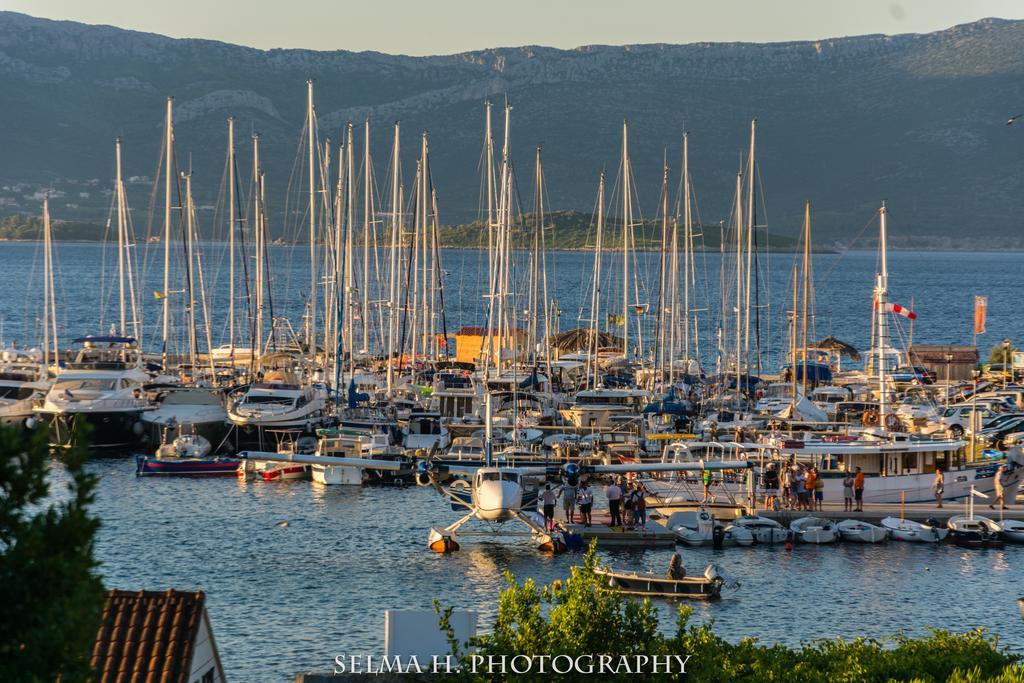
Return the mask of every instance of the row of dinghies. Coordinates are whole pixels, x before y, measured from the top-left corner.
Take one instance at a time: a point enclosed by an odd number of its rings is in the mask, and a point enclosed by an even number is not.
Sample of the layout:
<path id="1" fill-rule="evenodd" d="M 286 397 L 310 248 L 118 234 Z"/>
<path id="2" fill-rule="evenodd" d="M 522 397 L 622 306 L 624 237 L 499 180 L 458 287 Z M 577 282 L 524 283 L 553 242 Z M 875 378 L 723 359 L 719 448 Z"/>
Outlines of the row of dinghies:
<path id="1" fill-rule="evenodd" d="M 917 543 L 937 543 L 947 540 L 959 546 L 976 548 L 1001 547 L 1007 542 L 1024 544 L 1024 521 L 1010 519 L 998 521 L 971 513 L 950 517 L 945 524 L 933 518 L 922 522 L 896 517 L 883 517 L 878 525 L 859 519 L 836 520 L 814 515 L 794 519 L 787 527 L 770 517 L 748 514 L 729 521 L 719 520 L 706 508 L 672 513 L 667 519 L 666 526 L 675 532 L 677 541 L 688 546 L 715 546 L 720 547 L 782 544 L 796 542 L 819 545 L 841 541 L 856 543 L 880 543 L 888 540 Z"/>

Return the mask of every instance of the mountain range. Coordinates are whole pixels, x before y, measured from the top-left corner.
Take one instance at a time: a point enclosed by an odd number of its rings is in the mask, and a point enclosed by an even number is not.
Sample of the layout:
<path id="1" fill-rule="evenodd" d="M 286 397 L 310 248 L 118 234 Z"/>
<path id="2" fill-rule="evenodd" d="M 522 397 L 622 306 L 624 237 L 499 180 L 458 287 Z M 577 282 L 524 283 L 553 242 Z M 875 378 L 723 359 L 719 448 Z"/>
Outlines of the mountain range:
<path id="1" fill-rule="evenodd" d="M 178 165 L 189 165 L 205 221 L 212 222 L 223 175 L 227 116 L 237 119 L 240 167 L 248 168 L 250 131 L 260 132 L 270 210 L 282 216 L 302 131 L 307 79 L 313 79 L 320 131 L 337 141 L 347 121 L 371 120 L 378 186 L 384 187 L 393 120 L 402 120 L 405 178 L 412 179 L 421 130 L 429 131 L 432 173 L 443 221 L 464 223 L 478 216 L 485 99 L 495 102 L 495 127 L 500 145 L 501 102 L 512 103 L 512 150 L 524 202 L 530 204 L 534 149 L 542 145 L 548 203 L 554 209 L 593 211 L 599 174 L 605 169 L 610 185 L 617 175 L 623 120 L 629 120 L 631 157 L 640 207 L 646 219 L 656 214 L 664 159 L 668 160 L 673 188 L 678 182 L 683 130 L 690 131 L 690 164 L 701 221 L 710 225 L 728 219 L 740 157 L 748 144 L 751 118 L 758 121 L 758 177 L 764 203 L 758 217 L 775 234 L 796 235 L 806 199 L 812 201 L 814 240 L 852 244 L 864 240 L 881 199 L 888 200 L 892 237 L 932 246 L 1020 246 L 1024 209 L 1024 126 L 1006 126 L 1007 117 L 1024 109 L 1024 21 L 987 19 L 929 34 L 877 35 L 767 44 L 719 43 L 588 46 L 567 50 L 533 46 L 491 49 L 443 56 L 413 57 L 369 52 L 256 49 L 207 40 L 175 39 L 153 34 L 0 12 L 0 213 L 37 212 L 42 190 L 53 189 L 53 215 L 70 220 L 101 221 L 108 213 L 115 136 L 123 136 L 136 229 L 148 222 L 152 178 L 158 167 L 165 97 L 174 96 Z"/>

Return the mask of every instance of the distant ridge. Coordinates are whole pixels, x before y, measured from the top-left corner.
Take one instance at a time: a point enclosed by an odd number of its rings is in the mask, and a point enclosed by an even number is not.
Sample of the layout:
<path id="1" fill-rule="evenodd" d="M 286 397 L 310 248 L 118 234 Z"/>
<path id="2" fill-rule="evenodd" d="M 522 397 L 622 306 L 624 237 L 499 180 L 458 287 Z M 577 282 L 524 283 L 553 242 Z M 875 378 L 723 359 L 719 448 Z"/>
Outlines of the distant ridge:
<path id="1" fill-rule="evenodd" d="M 528 197 L 534 146 L 542 144 L 551 207 L 592 211 L 599 171 L 615 176 L 622 118 L 630 119 L 632 157 L 645 217 L 653 217 L 665 150 L 678 183 L 679 140 L 684 127 L 691 132 L 691 162 L 702 221 L 711 225 L 729 217 L 733 176 L 754 115 L 759 118 L 759 155 L 766 205 L 759 215 L 774 233 L 795 235 L 804 198 L 812 200 L 815 241 L 847 241 L 862 230 L 881 198 L 888 198 L 893 233 L 925 241 L 976 240 L 978 246 L 1015 238 L 1024 224 L 1024 127 L 1005 126 L 1006 116 L 1024 109 L 1024 22 L 988 19 L 929 34 L 877 35 L 788 43 L 590 46 L 567 50 L 539 47 L 501 48 L 434 57 L 393 56 L 374 52 L 264 50 L 0 12 L 0 214 L 38 211 L 40 189 L 54 188 L 53 213 L 64 219 L 102 222 L 108 212 L 114 136 L 124 136 L 136 227 L 144 232 L 150 189 L 143 177 L 155 174 L 165 95 L 175 95 L 179 165 L 191 162 L 204 221 L 211 222 L 224 167 L 225 117 L 235 115 L 239 132 L 239 165 L 249 164 L 248 131 L 260 130 L 270 186 L 269 208 L 280 217 L 302 123 L 305 80 L 313 77 L 322 130 L 337 139 L 345 121 L 372 117 L 378 178 L 383 185 L 393 119 L 402 119 L 406 177 L 413 176 L 412 154 L 421 130 L 429 128 L 434 176 L 444 223 L 465 222 L 477 216 L 483 99 L 509 97 L 513 105 L 513 143 L 520 184 Z"/>

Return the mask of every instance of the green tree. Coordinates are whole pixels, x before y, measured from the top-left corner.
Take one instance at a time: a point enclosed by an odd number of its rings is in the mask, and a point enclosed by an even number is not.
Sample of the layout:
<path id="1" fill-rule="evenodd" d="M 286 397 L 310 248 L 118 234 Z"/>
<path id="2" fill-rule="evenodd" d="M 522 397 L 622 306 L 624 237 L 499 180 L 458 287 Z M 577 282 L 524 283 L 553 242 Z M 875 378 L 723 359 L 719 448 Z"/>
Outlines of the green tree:
<path id="1" fill-rule="evenodd" d="M 91 679 L 90 651 L 102 613 L 104 591 L 94 556 L 94 538 L 100 522 L 87 510 L 94 499 L 95 477 L 84 470 L 87 448 L 78 445 L 61 456 L 69 479 L 67 496 L 51 496 L 48 478 L 50 457 L 45 428 L 33 432 L 11 427 L 0 427 L 0 585 L 4 586 L 3 606 L 0 610 L 0 681 L 79 681 Z M 76 438 L 76 444 L 86 439 Z"/>
<path id="2" fill-rule="evenodd" d="M 961 634 L 935 631 L 923 639 L 900 635 L 885 639 L 819 640 L 794 649 L 781 645 L 764 645 L 751 638 L 732 644 L 714 634 L 712 625 L 690 625 L 691 608 L 680 606 L 674 635 L 661 633 L 657 613 L 648 600 L 638 601 L 611 591 L 593 571 L 597 564 L 596 547 L 592 545 L 582 566 L 572 568 L 569 579 L 540 588 L 530 579 L 521 584 L 506 573 L 508 584 L 500 598 L 494 629 L 469 641 L 467 650 L 456 640 L 448 621 L 453 610 L 434 602 L 453 652 L 463 667 L 458 679 L 480 681 L 545 681 L 555 677 L 549 672 L 506 676 L 482 669 L 479 658 L 476 674 L 472 672 L 473 655 L 480 657 L 556 655 L 690 655 L 684 676 L 667 676 L 662 673 L 607 675 L 570 674 L 556 677 L 562 680 L 690 681 L 759 683 L 763 681 L 806 683 L 878 681 L 946 681 L 950 683 L 1024 683 L 1024 669 L 1019 658 L 1000 648 L 997 640 L 980 629 Z"/>

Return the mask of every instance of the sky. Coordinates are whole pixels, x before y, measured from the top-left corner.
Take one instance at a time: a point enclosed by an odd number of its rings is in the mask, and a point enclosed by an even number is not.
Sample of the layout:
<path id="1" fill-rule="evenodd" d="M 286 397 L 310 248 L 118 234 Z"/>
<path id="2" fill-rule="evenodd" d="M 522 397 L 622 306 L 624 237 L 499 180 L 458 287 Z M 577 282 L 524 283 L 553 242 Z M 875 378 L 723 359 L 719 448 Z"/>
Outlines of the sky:
<path id="1" fill-rule="evenodd" d="M 207 38 L 262 48 L 293 48 L 367 50 L 410 55 L 449 54 L 482 48 L 533 45 L 567 48 L 591 44 L 676 43 L 738 41 L 765 42 L 814 39 L 875 33 L 930 32 L 985 17 L 1024 18 L 1024 2 L 1009 0 L 505 0 L 273 0 L 0 0 L 0 8 L 41 17 L 110 25 L 180 37 Z"/>

